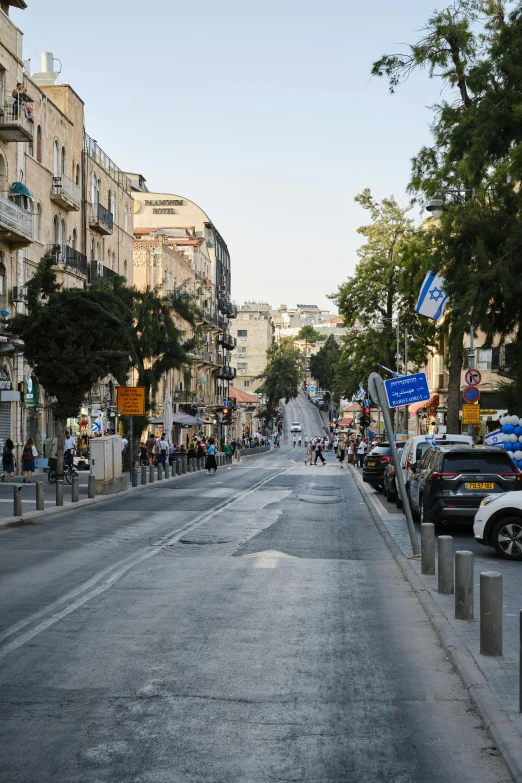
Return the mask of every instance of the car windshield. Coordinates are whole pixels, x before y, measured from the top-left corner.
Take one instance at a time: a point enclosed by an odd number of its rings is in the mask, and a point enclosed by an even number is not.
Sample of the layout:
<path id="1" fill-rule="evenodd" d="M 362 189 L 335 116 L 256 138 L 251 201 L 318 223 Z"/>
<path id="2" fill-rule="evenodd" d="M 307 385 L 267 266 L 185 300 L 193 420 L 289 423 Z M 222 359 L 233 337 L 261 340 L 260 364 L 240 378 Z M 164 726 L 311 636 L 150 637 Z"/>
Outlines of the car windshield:
<path id="1" fill-rule="evenodd" d="M 379 445 L 374 448 L 370 453 L 370 457 L 379 456 L 386 456 L 390 454 L 391 450 L 389 445 Z"/>
<path id="2" fill-rule="evenodd" d="M 444 458 L 444 463 L 443 472 L 472 473 L 497 473 L 514 472 L 516 469 L 507 455 L 499 451 L 498 453 L 462 453 L 447 454 Z"/>

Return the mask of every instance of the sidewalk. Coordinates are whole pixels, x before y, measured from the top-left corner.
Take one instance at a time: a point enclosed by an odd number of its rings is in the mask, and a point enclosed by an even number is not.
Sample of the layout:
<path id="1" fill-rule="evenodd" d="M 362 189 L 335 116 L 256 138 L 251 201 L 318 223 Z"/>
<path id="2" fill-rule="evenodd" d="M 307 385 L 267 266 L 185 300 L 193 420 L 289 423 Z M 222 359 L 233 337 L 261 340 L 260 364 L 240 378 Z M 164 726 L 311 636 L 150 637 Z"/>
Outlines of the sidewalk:
<path id="1" fill-rule="evenodd" d="M 465 682 L 473 696 L 486 723 L 491 730 L 491 717 L 487 714 L 491 707 L 496 707 L 497 714 L 504 714 L 502 732 L 506 743 L 520 747 L 519 769 L 506 759 L 516 780 L 522 781 L 522 716 L 519 710 L 519 617 L 522 606 L 522 563 L 500 561 L 493 550 L 481 549 L 477 554 L 477 544 L 463 533 L 455 530 L 453 550 L 468 549 L 475 552 L 474 604 L 475 608 L 475 619 L 471 621 L 454 620 L 454 595 L 439 595 L 437 587 L 437 576 L 426 576 L 421 574 L 420 558 L 413 558 L 410 539 L 404 514 L 389 505 L 389 510 L 372 488 L 363 483 L 361 474 L 357 469 L 351 472 L 367 503 L 407 562 L 400 558 L 403 570 L 410 568 L 436 605 L 436 609 L 448 623 L 456 644 L 452 656 L 457 669 L 462 676 L 462 669 L 457 659 L 469 654 L 474 665 L 483 676 L 490 690 L 488 695 L 483 685 L 479 685 L 478 694 L 473 692 L 469 682 Z M 480 609 L 480 573 L 487 570 L 496 570 L 503 574 L 503 654 L 500 658 L 480 655 L 479 623 Z M 503 753 L 502 740 L 491 731 L 492 735 Z M 433 624 L 434 617 L 432 612 L 430 618 Z M 448 529 L 447 534 L 451 535 L 453 531 Z M 480 696 L 481 690 L 483 694 L 482 704 Z"/>

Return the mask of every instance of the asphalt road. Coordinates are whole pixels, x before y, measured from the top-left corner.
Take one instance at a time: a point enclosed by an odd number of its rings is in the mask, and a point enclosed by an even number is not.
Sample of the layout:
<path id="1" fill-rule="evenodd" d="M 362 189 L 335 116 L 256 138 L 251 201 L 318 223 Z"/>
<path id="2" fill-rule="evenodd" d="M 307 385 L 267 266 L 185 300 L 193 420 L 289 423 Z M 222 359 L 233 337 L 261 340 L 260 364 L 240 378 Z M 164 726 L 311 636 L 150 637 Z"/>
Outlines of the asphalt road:
<path id="1" fill-rule="evenodd" d="M 43 524 L 0 531 L 1 606 L 0 611 L 0 782 L 5 783 L 253 783 L 275 781 L 427 783 L 506 783 L 511 779 L 472 708 L 462 684 L 445 657 L 422 610 L 368 516 L 360 493 L 346 468 L 341 471 L 331 455 L 325 467 L 303 465 L 304 451 L 285 442 L 277 452 L 246 459 L 237 467 L 219 469 L 216 477 L 198 473 L 175 484 L 77 511 Z M 287 406 L 286 417 L 302 421 L 310 435 L 321 432 L 317 410 L 302 396 Z"/>

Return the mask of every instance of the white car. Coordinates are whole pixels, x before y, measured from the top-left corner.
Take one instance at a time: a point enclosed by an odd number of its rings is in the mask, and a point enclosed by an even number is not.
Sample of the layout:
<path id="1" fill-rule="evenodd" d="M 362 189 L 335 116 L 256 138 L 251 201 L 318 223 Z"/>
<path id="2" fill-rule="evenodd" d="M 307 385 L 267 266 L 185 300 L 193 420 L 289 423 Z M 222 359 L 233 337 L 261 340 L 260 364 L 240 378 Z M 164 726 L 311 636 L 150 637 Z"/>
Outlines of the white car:
<path id="1" fill-rule="evenodd" d="M 302 430 L 299 422 L 293 422 L 291 425 L 291 430 L 290 430 L 292 433 L 295 432 L 301 433 Z"/>
<path id="2" fill-rule="evenodd" d="M 510 560 L 522 560 L 522 490 L 486 496 L 482 501 L 474 520 L 474 535 L 477 542 L 495 549 L 498 555 Z M 520 473 L 519 484 L 522 479 L 522 473 Z"/>

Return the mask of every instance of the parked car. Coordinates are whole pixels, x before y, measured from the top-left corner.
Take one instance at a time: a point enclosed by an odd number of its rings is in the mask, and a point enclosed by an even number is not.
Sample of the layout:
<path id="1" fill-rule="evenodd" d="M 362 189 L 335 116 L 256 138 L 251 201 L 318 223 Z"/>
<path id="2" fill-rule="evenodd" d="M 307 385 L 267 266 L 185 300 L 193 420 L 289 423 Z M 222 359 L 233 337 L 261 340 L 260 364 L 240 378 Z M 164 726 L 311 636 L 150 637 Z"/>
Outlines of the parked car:
<path id="1" fill-rule="evenodd" d="M 486 496 L 482 501 L 474 521 L 474 536 L 478 543 L 491 547 L 502 557 L 513 560 L 522 560 L 522 490 L 518 491 Z"/>
<path id="2" fill-rule="evenodd" d="M 370 452 L 365 457 L 363 465 L 363 482 L 367 483 L 379 490 L 382 490 L 384 482 L 384 474 L 386 469 L 392 461 L 390 443 L 381 443 L 374 446 Z M 404 442 L 397 442 L 395 445 L 398 449 L 402 448 Z"/>
<path id="3" fill-rule="evenodd" d="M 411 436 L 407 441 L 402 453 L 401 466 L 406 489 L 408 493 L 412 474 L 412 466 L 419 463 L 425 453 L 432 445 L 432 436 L 428 435 Z M 452 434 L 441 434 L 435 436 L 435 444 L 442 447 L 463 444 L 472 446 L 474 443 L 472 436 L 468 435 Z M 402 503 L 398 495 L 396 495 L 396 506 L 401 507 Z"/>
<path id="4" fill-rule="evenodd" d="M 504 492 L 510 492 L 521 488 L 522 474 L 506 451 L 498 448 L 461 446 L 448 448 L 435 447 L 426 451 L 420 463 L 413 466 L 409 492 L 412 514 L 423 522 L 447 523 L 454 522 L 472 522 L 482 500 L 488 495 Z"/>
<path id="5" fill-rule="evenodd" d="M 291 429 L 289 430 L 293 433 L 294 432 L 300 433 L 302 430 L 301 426 L 299 422 L 294 422 L 291 425 Z"/>
<path id="6" fill-rule="evenodd" d="M 399 497 L 398 492 L 395 467 L 391 458 L 389 463 L 385 469 L 383 483 L 383 493 L 389 502 L 397 502 Z M 402 458 L 402 453 L 406 444 L 406 441 L 396 442 L 396 447 L 399 453 L 399 458 Z"/>

